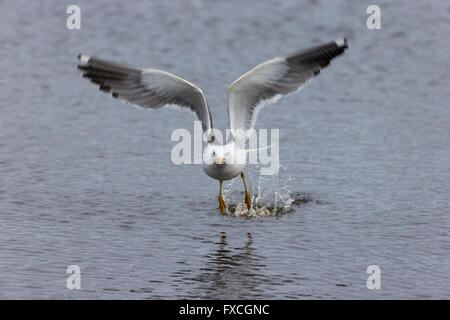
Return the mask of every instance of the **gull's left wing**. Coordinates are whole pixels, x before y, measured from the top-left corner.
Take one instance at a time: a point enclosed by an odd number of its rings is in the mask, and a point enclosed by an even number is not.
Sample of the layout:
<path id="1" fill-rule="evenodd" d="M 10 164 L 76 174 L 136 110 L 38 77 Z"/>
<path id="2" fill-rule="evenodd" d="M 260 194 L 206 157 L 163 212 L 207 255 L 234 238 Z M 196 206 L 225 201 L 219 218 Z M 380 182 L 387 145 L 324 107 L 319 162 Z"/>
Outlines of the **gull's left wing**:
<path id="1" fill-rule="evenodd" d="M 276 102 L 282 96 L 298 90 L 315 76 L 319 74 L 321 69 L 330 64 L 331 60 L 345 51 L 348 47 L 346 39 L 339 39 L 339 40 L 309 49 L 297 52 L 288 56 L 275 58 L 265 62 L 257 66 L 233 82 L 228 89 L 228 112 L 231 132 L 235 133 L 238 129 L 246 132 L 254 127 L 259 109 L 266 103 Z"/>

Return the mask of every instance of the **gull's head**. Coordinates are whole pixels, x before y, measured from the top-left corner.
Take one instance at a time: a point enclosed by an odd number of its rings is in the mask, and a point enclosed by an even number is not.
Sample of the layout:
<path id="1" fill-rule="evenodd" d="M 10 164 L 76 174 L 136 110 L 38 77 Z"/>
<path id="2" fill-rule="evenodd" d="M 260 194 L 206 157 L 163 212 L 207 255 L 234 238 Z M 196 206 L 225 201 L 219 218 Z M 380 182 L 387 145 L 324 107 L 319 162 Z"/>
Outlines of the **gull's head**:
<path id="1" fill-rule="evenodd" d="M 211 143 L 206 146 L 204 153 L 204 161 L 208 164 L 213 164 L 219 166 L 224 166 L 228 164 L 236 164 L 238 161 L 238 153 L 240 153 L 236 151 L 236 145 L 233 143 L 229 143 L 224 145 Z"/>
<path id="2" fill-rule="evenodd" d="M 231 156 L 230 158 L 231 151 L 226 148 L 226 145 L 212 145 L 205 151 L 209 153 L 207 155 L 210 159 L 210 163 L 213 163 L 217 165 L 222 166 L 232 162 Z"/>

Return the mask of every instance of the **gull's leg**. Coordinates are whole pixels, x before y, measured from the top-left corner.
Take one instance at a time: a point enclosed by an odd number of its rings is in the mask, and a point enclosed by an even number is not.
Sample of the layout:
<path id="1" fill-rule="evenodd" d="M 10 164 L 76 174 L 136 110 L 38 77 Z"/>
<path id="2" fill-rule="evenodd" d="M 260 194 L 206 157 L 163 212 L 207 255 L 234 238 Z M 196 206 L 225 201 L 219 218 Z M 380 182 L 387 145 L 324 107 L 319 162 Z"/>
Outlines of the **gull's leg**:
<path id="1" fill-rule="evenodd" d="M 249 192 L 248 192 L 245 180 L 245 176 L 243 172 L 241 172 L 241 177 L 243 181 L 245 190 L 245 202 L 247 205 L 248 210 L 250 210 L 251 206 L 251 201 Z"/>
<path id="2" fill-rule="evenodd" d="M 226 204 L 222 197 L 222 182 L 224 181 L 220 180 L 220 187 L 219 194 L 219 198 L 218 198 L 221 211 L 222 214 L 225 214 Z"/>

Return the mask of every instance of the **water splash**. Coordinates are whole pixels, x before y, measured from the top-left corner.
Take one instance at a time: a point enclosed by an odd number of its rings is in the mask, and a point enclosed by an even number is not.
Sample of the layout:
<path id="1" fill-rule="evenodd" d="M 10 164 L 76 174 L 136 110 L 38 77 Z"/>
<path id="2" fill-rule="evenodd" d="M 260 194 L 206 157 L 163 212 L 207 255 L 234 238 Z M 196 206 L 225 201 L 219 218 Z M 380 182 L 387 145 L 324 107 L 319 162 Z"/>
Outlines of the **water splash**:
<path id="1" fill-rule="evenodd" d="M 264 176 L 260 175 L 259 166 L 248 166 L 246 172 L 246 181 L 251 195 L 252 205 L 249 211 L 244 201 L 244 187 L 240 179 L 234 179 L 225 185 L 223 194 L 227 205 L 227 209 L 226 214 L 233 216 L 250 218 L 255 217 L 273 217 L 295 212 L 293 205 L 299 205 L 313 201 L 312 197 L 291 191 L 291 186 L 292 178 L 286 172 L 287 166 L 281 166 L 278 175 L 270 176 Z"/>

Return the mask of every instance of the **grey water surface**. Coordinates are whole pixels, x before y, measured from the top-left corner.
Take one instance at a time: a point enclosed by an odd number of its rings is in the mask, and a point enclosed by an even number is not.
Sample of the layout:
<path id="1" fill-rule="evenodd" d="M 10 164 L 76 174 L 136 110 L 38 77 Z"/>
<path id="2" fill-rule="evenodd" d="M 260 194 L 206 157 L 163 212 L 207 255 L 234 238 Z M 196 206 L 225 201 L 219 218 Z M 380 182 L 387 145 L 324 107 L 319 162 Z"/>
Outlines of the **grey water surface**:
<path id="1" fill-rule="evenodd" d="M 368 2 L 364 1 L 224 1 L 76 1 L 81 9 L 81 30 L 66 29 L 66 8 L 75 1 L 23 1 L 2 2 L 0 16 L 0 299 L 146 299 L 150 298 L 261 299 L 369 299 L 450 298 L 450 75 L 450 3 L 445 1 L 380 1 L 382 29 L 370 31 L 366 26 Z M 273 217 L 244 218 L 220 214 L 217 198 L 219 185 L 197 165 L 174 165 L 171 160 L 171 133 L 175 128 L 193 129 L 193 115 L 165 108 L 155 111 L 135 109 L 98 91 L 92 84 L 81 78 L 76 66 L 79 52 L 131 64 L 166 70 L 201 86 L 210 105 L 216 128 L 227 128 L 226 88 L 235 79 L 262 61 L 345 36 L 349 39 L 349 50 L 299 93 L 284 98 L 260 112 L 256 128 L 280 128 L 280 176 L 264 177 L 267 188 L 289 180 L 289 193 L 298 200 L 290 213 Z M 81 269 L 81 290 L 66 289 L 67 266 L 78 265 Z M 367 266 L 378 265 L 381 269 L 381 290 L 367 289 Z M 246 176 L 254 194 L 258 185 L 258 170 L 250 169 Z M 233 192 L 243 200 L 242 182 L 233 180 Z"/>

